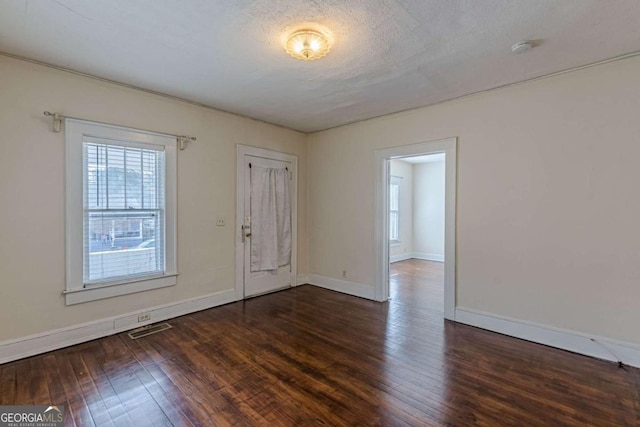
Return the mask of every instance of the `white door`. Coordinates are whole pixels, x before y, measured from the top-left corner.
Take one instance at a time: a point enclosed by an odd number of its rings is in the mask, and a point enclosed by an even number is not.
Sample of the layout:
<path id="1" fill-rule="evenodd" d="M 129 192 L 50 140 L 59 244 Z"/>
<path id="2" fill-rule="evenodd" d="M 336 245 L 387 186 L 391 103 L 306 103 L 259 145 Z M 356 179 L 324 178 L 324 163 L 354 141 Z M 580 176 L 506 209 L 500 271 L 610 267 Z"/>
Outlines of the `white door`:
<path id="1" fill-rule="evenodd" d="M 294 198 L 292 181 L 293 177 L 293 162 L 245 154 L 243 163 L 244 173 L 243 197 L 244 212 L 242 218 L 242 243 L 244 246 L 243 267 L 244 283 L 244 297 L 259 295 L 292 286 L 292 279 L 293 231 L 292 207 Z M 277 179 L 277 192 L 273 186 Z M 286 191 L 286 203 L 282 202 Z M 271 180 L 271 186 L 266 181 Z M 265 203 L 269 205 L 265 209 Z"/>

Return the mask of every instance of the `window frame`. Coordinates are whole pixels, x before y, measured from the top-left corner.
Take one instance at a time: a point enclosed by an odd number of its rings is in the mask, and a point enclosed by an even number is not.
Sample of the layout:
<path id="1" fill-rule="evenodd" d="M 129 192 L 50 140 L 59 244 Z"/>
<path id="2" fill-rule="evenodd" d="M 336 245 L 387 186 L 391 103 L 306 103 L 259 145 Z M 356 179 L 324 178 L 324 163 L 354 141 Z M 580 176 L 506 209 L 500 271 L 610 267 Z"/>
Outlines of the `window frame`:
<path id="1" fill-rule="evenodd" d="M 396 246 L 401 243 L 400 236 L 400 232 L 401 228 L 400 223 L 400 211 L 401 213 L 400 205 L 401 193 L 403 178 L 398 176 L 391 176 L 389 184 L 389 217 L 391 218 L 391 212 L 397 212 L 398 221 L 397 224 L 397 239 L 391 239 L 392 232 L 390 224 L 389 226 L 389 243 Z M 398 203 L 397 210 L 392 210 L 391 205 L 391 197 L 392 193 L 391 186 L 397 186 L 398 190 Z"/>
<path id="2" fill-rule="evenodd" d="M 65 122 L 65 193 L 66 278 L 65 292 L 66 305 L 70 305 L 176 285 L 177 279 L 177 142 L 175 137 L 131 128 L 67 118 Z M 85 137 L 110 140 L 119 145 L 128 145 L 138 148 L 141 144 L 161 146 L 165 154 L 165 274 L 124 278 L 119 280 L 87 285 L 84 281 L 84 208 L 83 204 L 84 176 L 83 145 Z"/>

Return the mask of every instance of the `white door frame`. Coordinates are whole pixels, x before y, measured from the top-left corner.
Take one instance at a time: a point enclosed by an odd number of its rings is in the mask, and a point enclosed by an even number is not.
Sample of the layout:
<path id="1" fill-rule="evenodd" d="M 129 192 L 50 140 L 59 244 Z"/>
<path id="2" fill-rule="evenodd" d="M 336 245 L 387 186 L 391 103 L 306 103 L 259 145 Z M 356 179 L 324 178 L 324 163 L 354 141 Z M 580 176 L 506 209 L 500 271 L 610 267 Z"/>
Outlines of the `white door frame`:
<path id="1" fill-rule="evenodd" d="M 298 174 L 297 166 L 298 164 L 298 157 L 294 155 L 261 148 L 237 144 L 236 171 L 237 171 L 236 186 L 236 218 L 235 225 L 236 259 L 235 274 L 236 278 L 235 285 L 235 295 L 237 300 L 242 300 L 244 297 L 244 244 L 242 240 L 242 231 L 241 227 L 244 222 L 244 199 L 245 177 L 244 169 L 245 165 L 245 155 L 289 162 L 292 164 L 292 188 L 291 211 L 292 244 L 291 261 L 291 287 L 297 286 L 297 232 Z"/>
<path id="2" fill-rule="evenodd" d="M 444 318 L 454 321 L 456 301 L 456 251 L 455 247 L 456 241 L 456 197 L 457 137 L 408 145 L 375 150 L 376 174 L 375 205 L 375 266 L 376 270 L 375 297 L 376 301 L 386 301 L 389 297 L 389 164 L 390 159 L 411 156 L 445 153 L 445 251 L 444 286 Z"/>

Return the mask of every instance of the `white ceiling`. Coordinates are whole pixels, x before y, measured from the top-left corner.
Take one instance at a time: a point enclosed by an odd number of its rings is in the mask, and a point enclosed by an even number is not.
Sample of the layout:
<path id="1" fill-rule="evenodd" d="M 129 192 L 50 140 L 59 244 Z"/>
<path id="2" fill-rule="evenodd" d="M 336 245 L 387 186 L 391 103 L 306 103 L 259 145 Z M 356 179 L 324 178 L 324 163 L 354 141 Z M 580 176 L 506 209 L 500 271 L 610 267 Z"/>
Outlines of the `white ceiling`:
<path id="1" fill-rule="evenodd" d="M 307 132 L 319 130 L 429 104 L 587 64 L 640 50 L 640 0 L 252 0 L 1 0 L 0 5 L 0 51 L 187 99 L 209 106 Z M 291 59 L 283 50 L 283 35 L 303 22 L 316 22 L 328 28 L 336 42 L 326 58 L 308 62 Z M 538 40 L 539 46 L 524 55 L 511 55 L 510 45 L 524 39 Z"/>

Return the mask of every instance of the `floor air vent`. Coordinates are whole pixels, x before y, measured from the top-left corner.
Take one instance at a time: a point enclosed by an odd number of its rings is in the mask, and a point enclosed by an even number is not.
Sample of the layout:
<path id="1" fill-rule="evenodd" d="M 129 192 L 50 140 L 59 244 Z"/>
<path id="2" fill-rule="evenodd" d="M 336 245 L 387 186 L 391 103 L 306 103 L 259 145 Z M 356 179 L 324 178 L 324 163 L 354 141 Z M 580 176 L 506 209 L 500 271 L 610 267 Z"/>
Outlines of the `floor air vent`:
<path id="1" fill-rule="evenodd" d="M 166 330 L 172 328 L 171 324 L 165 323 L 158 324 L 154 324 L 145 326 L 134 330 L 128 333 L 129 337 L 134 340 L 140 338 Z"/>

